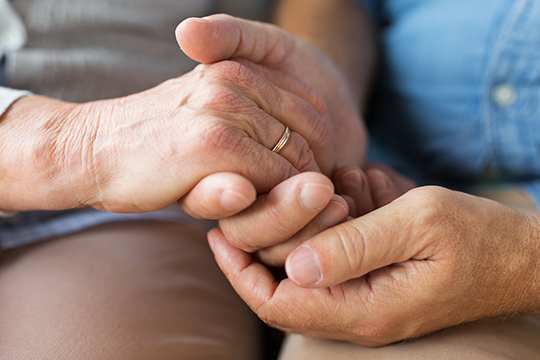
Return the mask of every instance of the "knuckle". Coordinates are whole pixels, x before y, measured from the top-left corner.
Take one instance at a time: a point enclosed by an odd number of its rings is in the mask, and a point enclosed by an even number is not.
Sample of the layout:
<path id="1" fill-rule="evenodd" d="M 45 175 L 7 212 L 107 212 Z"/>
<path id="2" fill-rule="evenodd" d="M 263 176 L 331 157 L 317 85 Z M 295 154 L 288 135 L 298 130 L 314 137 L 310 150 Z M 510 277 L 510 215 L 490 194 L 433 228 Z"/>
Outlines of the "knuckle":
<path id="1" fill-rule="evenodd" d="M 426 186 L 413 189 L 410 194 L 415 202 L 414 204 L 419 212 L 418 218 L 428 222 L 431 222 L 440 218 L 442 214 L 446 213 L 449 202 L 448 200 L 448 190 L 441 187 L 433 186 Z"/>
<path id="2" fill-rule="evenodd" d="M 288 217 L 286 212 L 282 208 L 273 206 L 268 208 L 266 212 L 269 224 L 271 225 L 273 230 L 276 235 L 283 238 L 288 238 L 294 234 L 298 230 L 297 225 L 293 222 L 288 221 L 289 217 Z"/>
<path id="3" fill-rule="evenodd" d="M 210 66 L 206 64 L 200 64 L 196 65 L 193 69 L 193 71 L 198 73 L 202 72 L 208 68 Z"/>
<path id="4" fill-rule="evenodd" d="M 237 151 L 242 145 L 242 140 L 239 131 L 227 122 L 220 119 L 212 119 L 204 121 L 206 123 L 199 129 L 195 135 L 196 143 L 194 147 L 194 151 L 205 154 L 210 153 L 232 153 Z"/>
<path id="5" fill-rule="evenodd" d="M 340 260 L 346 264 L 348 268 L 346 273 L 355 275 L 359 268 L 364 261 L 364 255 L 367 250 L 367 244 L 363 232 L 355 226 L 341 226 L 336 228 L 336 246 L 340 246 L 342 255 Z"/>
<path id="6" fill-rule="evenodd" d="M 318 113 L 323 117 L 328 118 L 328 109 L 326 100 L 322 94 L 313 87 L 300 80 L 300 79 L 292 75 L 288 74 L 279 74 L 280 78 L 284 78 L 286 82 L 290 83 L 296 89 L 291 92 L 300 98 L 304 100 L 309 104 L 312 109 Z M 267 76 L 273 78 L 279 77 L 278 76 L 276 73 L 272 73 Z"/>
<path id="7" fill-rule="evenodd" d="M 265 311 L 264 309 L 260 308 L 255 312 L 260 319 L 262 321 L 266 324 L 272 327 L 277 327 L 281 324 L 276 320 L 269 311 Z"/>
<path id="8" fill-rule="evenodd" d="M 418 187 L 410 190 L 408 195 L 416 200 L 427 205 L 433 206 L 437 205 L 442 201 L 446 199 L 448 195 L 448 190 L 442 187 L 436 186 L 425 186 L 421 187 Z"/>
<path id="9" fill-rule="evenodd" d="M 252 70 L 256 70 L 265 71 L 266 69 L 265 65 L 260 65 L 254 62 L 244 58 L 235 58 L 233 62 L 238 64 L 252 72 Z"/>
<path id="10" fill-rule="evenodd" d="M 309 97 L 309 101 L 318 113 L 322 116 L 326 118 L 328 117 L 328 109 L 326 101 L 322 95 L 312 87 L 309 87 L 308 90 Z"/>
<path id="11" fill-rule="evenodd" d="M 308 129 L 305 134 L 311 148 L 316 149 L 329 149 L 332 145 L 332 129 L 330 123 L 320 114 L 316 110 L 309 102 L 294 95 L 290 95 L 282 98 L 282 101 L 287 109 L 292 109 L 298 114 L 302 114 L 302 116 L 309 125 L 305 127 Z"/>
<path id="12" fill-rule="evenodd" d="M 251 113 L 260 106 L 255 105 L 261 103 L 265 103 L 265 99 L 270 96 L 268 88 L 261 79 L 256 76 L 248 67 L 235 61 L 223 61 L 215 64 L 209 65 L 201 71 L 198 81 L 198 93 L 190 98 L 197 106 L 204 109 L 217 111 L 221 113 L 234 113 L 236 117 L 239 114 Z"/>
<path id="13" fill-rule="evenodd" d="M 314 154 L 306 140 L 300 137 L 297 137 L 298 139 L 297 143 L 299 143 L 298 148 L 295 150 L 296 156 L 294 159 L 293 164 L 300 172 L 309 171 L 314 168 L 315 160 Z"/>
<path id="14" fill-rule="evenodd" d="M 311 320 L 313 318 L 302 304 L 298 304 L 292 303 L 283 299 L 272 299 L 255 310 L 255 312 L 262 321 L 270 326 L 275 328 L 298 329 L 308 329 L 312 327 Z"/>
<path id="15" fill-rule="evenodd" d="M 237 61 L 226 60 L 210 65 L 206 70 L 207 74 L 212 76 L 213 78 L 220 79 L 227 82 L 231 81 L 243 83 L 253 81 L 254 77 L 255 77 L 252 71 L 250 70 L 245 62 L 241 63 Z"/>
<path id="16" fill-rule="evenodd" d="M 449 250 L 459 241 L 458 237 L 461 232 L 459 228 L 463 219 L 459 208 L 455 207 L 450 190 L 436 186 L 426 186 L 411 190 L 407 195 L 411 197 L 413 201 L 411 207 L 415 209 L 416 216 L 414 216 L 411 228 L 414 233 L 409 237 L 412 239 L 417 239 L 416 246 L 422 246 L 429 243 L 438 247 L 447 248 Z M 451 251 L 446 253 L 453 253 Z"/>
<path id="17" fill-rule="evenodd" d="M 312 132 L 310 138 L 311 145 L 313 148 L 326 149 L 332 146 L 330 126 L 328 124 L 324 119 L 319 117 L 314 123 L 312 127 Z"/>
<path id="18" fill-rule="evenodd" d="M 231 88 L 223 84 L 216 84 L 214 83 L 206 87 L 205 87 L 203 91 L 199 92 L 195 98 L 195 100 L 198 106 L 204 109 L 216 109 L 222 112 L 237 110 L 245 106 L 241 97 Z"/>
<path id="19" fill-rule="evenodd" d="M 254 252 L 251 246 L 248 245 L 244 240 L 246 237 L 242 230 L 235 226 L 233 222 L 227 220 L 228 219 L 224 219 L 219 222 L 219 226 L 228 242 L 235 247 L 243 251 L 248 252 Z"/>

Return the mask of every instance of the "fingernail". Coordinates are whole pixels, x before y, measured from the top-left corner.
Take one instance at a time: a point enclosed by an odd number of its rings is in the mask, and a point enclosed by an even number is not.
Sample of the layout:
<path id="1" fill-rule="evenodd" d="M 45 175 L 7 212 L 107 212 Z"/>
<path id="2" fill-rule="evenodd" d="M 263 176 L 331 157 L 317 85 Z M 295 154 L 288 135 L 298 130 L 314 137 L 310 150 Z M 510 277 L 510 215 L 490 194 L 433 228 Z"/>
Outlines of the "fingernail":
<path id="1" fill-rule="evenodd" d="M 209 23 L 210 19 L 205 18 L 207 17 L 202 18 L 198 17 L 191 17 L 184 20 L 180 23 L 180 25 L 183 23 L 193 22 L 201 24 L 205 24 Z"/>
<path id="2" fill-rule="evenodd" d="M 250 204 L 250 200 L 238 191 L 231 189 L 224 189 L 221 194 L 220 198 L 220 202 L 223 207 L 228 210 L 233 212 L 242 210 L 246 208 Z"/>
<path id="3" fill-rule="evenodd" d="M 318 210 L 327 205 L 334 192 L 332 187 L 325 185 L 313 183 L 307 183 L 302 186 L 300 193 L 300 201 L 303 206 L 310 211 L 314 211 Z"/>
<path id="4" fill-rule="evenodd" d="M 369 180 L 371 189 L 373 196 L 377 197 L 381 196 L 385 194 L 389 191 L 389 185 L 388 180 L 385 174 L 378 170 L 372 170 L 369 174 Z"/>
<path id="5" fill-rule="evenodd" d="M 351 170 L 342 175 L 340 182 L 341 188 L 343 192 L 343 195 L 347 195 L 354 198 L 359 196 L 362 194 L 364 187 L 362 178 L 361 174 L 359 170 Z"/>
<path id="6" fill-rule="evenodd" d="M 322 273 L 319 261 L 312 249 L 307 246 L 302 246 L 294 251 L 290 256 L 287 262 L 287 271 L 288 275 L 292 280 L 301 285 L 315 285 L 322 280 Z"/>
<path id="7" fill-rule="evenodd" d="M 328 206 L 319 214 L 317 218 L 321 226 L 325 229 L 327 229 L 340 223 L 347 218 L 348 214 L 348 210 L 342 203 L 338 201 L 332 200 Z"/>

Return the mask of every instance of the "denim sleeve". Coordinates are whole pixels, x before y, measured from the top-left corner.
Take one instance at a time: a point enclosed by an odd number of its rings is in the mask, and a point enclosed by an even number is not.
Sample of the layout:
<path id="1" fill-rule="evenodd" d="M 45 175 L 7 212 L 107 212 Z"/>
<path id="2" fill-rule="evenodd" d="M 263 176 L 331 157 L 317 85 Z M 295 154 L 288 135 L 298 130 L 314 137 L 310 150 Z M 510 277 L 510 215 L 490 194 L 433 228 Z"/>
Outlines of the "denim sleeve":
<path id="1" fill-rule="evenodd" d="M 377 18 L 378 14 L 378 1 L 376 0 L 356 0 L 357 3 L 365 8 L 373 18 Z"/>
<path id="2" fill-rule="evenodd" d="M 540 180 L 534 180 L 530 181 L 524 182 L 520 184 L 527 193 L 529 196 L 533 201 L 538 209 L 540 209 Z"/>

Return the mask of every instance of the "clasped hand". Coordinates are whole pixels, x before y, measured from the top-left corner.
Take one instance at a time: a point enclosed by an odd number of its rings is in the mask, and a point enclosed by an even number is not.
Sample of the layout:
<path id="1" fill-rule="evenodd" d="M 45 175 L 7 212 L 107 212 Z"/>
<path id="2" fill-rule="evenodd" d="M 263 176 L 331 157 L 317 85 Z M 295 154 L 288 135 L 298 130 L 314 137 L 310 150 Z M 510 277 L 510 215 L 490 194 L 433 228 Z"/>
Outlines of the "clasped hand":
<path id="1" fill-rule="evenodd" d="M 433 331 L 465 322 L 523 311 L 538 310 L 538 249 L 535 236 L 538 226 L 538 217 L 521 213 L 493 201 L 437 187 L 422 187 L 408 192 L 391 203 L 361 217 L 346 222 L 316 234 L 320 229 L 310 226 L 312 233 L 298 232 L 288 224 L 268 217 L 264 235 L 245 233 L 246 228 L 234 223 L 234 219 L 225 220 L 244 231 L 239 242 L 236 231 L 230 231 L 230 224 L 222 230 L 214 229 L 209 234 L 209 241 L 220 266 L 237 292 L 264 321 L 285 331 L 316 337 L 345 340 L 368 346 L 378 346 L 427 334 Z M 278 281 L 261 261 L 261 256 L 254 251 L 273 245 L 288 237 L 301 237 L 284 263 L 289 278 Z M 291 210 L 297 218 L 302 209 L 297 207 Z M 283 213 L 281 221 L 290 214 Z"/>
<path id="2" fill-rule="evenodd" d="M 534 235 L 538 230 L 537 216 L 523 214 L 493 201 L 438 187 L 424 187 L 408 191 L 414 183 L 381 166 L 363 173 L 353 168 L 341 168 L 335 174 L 334 181 L 344 198 L 333 195 L 333 184 L 323 175 L 315 173 L 302 173 L 282 182 L 266 195 L 260 196 L 250 208 L 220 221 L 220 228 L 209 232 L 209 241 L 219 264 L 235 289 L 251 308 L 266 322 L 285 331 L 316 337 L 345 340 L 368 346 L 378 346 L 423 335 L 439 329 L 478 319 L 538 309 L 538 290 L 536 285 L 538 250 Z M 284 265 L 289 278 L 276 280 L 267 267 Z M 344 222 L 349 213 L 362 216 Z"/>
<path id="3" fill-rule="evenodd" d="M 222 14 L 205 19 L 188 19 L 178 27 L 177 37 L 182 48 L 187 55 L 204 63 L 185 75 L 165 82 L 147 91 L 122 98 L 77 105 L 64 120 L 55 142 L 67 145 L 49 152 L 60 158 L 57 162 L 70 163 L 73 158 L 80 159 L 90 187 L 77 206 L 88 206 L 116 212 L 137 212 L 159 210 L 178 200 L 185 210 L 196 217 L 217 218 L 233 214 L 254 200 L 257 193 L 265 193 L 290 176 L 307 171 L 316 171 L 331 176 L 339 164 L 361 165 L 365 150 L 365 131 L 344 82 L 331 62 L 313 47 L 271 25 L 241 20 Z M 197 200 L 210 183 L 216 191 L 212 206 L 200 207 Z M 279 155 L 270 151 L 285 131 L 286 125 L 292 130 L 290 139 Z M 242 184 L 252 189 L 247 197 L 238 196 L 234 188 L 241 180 L 230 173 L 238 174 L 249 181 Z M 335 140 L 336 123 L 347 130 L 348 142 Z M 351 156 L 343 151 L 343 147 L 352 142 L 360 147 Z M 318 59 L 310 71 L 299 71 L 307 59 Z M 340 98 L 341 111 L 325 106 L 335 98 Z M 319 78 L 329 79 L 323 85 Z"/>

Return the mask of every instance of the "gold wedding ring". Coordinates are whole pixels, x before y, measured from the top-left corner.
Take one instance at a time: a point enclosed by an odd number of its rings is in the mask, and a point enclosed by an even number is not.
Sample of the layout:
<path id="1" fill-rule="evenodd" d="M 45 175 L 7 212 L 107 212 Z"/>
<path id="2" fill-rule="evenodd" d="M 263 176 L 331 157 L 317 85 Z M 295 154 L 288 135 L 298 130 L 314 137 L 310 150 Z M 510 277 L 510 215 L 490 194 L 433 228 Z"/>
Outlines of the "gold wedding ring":
<path id="1" fill-rule="evenodd" d="M 282 136 L 278 142 L 272 150 L 274 152 L 278 154 L 287 143 L 290 137 L 290 130 L 288 126 L 286 126 L 284 134 Z"/>

